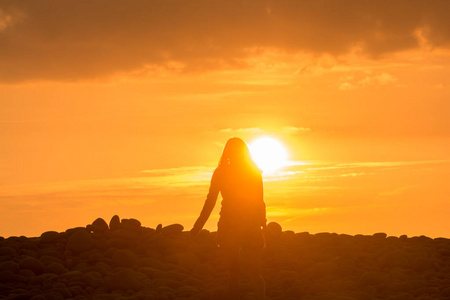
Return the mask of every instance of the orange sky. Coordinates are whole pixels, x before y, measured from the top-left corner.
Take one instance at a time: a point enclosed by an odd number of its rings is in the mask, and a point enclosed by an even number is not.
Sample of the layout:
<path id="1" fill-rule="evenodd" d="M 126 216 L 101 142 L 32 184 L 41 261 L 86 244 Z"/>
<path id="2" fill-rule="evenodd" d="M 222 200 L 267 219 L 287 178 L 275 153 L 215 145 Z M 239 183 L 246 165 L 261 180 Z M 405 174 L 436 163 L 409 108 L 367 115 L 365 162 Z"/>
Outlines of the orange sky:
<path id="1" fill-rule="evenodd" d="M 143 0 L 82 2 L 49 0 L 45 2 L 0 0 L 0 236 L 20 235 L 35 236 L 47 230 L 60 230 L 88 224 L 98 217 L 109 219 L 113 214 L 137 218 L 146 226 L 154 227 L 158 224 L 182 223 L 189 230 L 203 205 L 210 177 L 227 139 L 236 135 L 249 142 L 260 136 L 268 135 L 281 140 L 288 149 L 292 165 L 273 175 L 265 175 L 265 194 L 269 221 L 278 221 L 285 229 L 314 232 L 363 233 L 385 232 L 392 235 L 421 235 L 450 237 L 449 201 L 450 149 L 450 20 L 447 16 L 449 1 L 199 1 L 151 1 Z M 217 209 L 206 228 L 216 229 Z"/>

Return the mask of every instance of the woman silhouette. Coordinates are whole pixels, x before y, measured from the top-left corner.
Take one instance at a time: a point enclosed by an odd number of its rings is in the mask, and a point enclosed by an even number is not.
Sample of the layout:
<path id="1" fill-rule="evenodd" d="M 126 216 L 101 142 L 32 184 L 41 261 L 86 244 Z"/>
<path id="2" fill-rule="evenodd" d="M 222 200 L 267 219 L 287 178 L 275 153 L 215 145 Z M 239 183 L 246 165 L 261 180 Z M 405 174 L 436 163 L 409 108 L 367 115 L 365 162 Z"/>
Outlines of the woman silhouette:
<path id="1" fill-rule="evenodd" d="M 223 200 L 218 224 L 217 239 L 218 244 L 226 256 L 229 269 L 229 299 L 239 299 L 239 254 L 242 250 L 242 258 L 246 265 L 245 269 L 250 277 L 257 299 L 265 299 L 265 282 L 260 273 L 262 250 L 265 245 L 263 231 L 266 227 L 266 210 L 263 198 L 263 187 L 261 171 L 252 160 L 248 147 L 243 140 L 235 137 L 228 140 L 225 146 L 218 165 L 212 176 L 209 192 L 200 215 L 190 232 L 195 235 L 201 230 L 209 217 L 215 205 L 219 192 L 221 193 Z"/>

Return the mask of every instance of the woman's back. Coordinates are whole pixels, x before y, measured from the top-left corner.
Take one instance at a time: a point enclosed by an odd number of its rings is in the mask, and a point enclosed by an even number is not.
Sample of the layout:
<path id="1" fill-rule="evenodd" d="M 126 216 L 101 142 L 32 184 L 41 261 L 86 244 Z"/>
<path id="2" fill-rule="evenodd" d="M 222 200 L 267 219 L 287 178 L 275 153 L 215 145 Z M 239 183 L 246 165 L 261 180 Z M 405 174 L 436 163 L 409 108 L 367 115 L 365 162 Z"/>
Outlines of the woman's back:
<path id="1" fill-rule="evenodd" d="M 252 224 L 261 226 L 265 224 L 265 205 L 263 199 L 263 188 L 261 171 L 247 164 L 231 164 L 217 168 L 218 182 L 220 192 L 223 198 L 220 215 L 221 221 L 225 224 L 238 222 L 242 224 Z"/>

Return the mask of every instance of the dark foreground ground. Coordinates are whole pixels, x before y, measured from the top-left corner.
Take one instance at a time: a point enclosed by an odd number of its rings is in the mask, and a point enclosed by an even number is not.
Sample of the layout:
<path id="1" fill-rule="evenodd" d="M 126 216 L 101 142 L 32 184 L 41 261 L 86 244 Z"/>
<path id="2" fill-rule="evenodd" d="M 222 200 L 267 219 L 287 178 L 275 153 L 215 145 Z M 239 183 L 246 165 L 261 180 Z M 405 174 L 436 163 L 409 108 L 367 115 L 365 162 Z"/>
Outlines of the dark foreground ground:
<path id="1" fill-rule="evenodd" d="M 121 220 L 115 215 L 109 225 L 100 218 L 86 227 L 69 229 L 64 232 L 46 232 L 36 238 L 18 237 L 0 238 L 0 299 L 161 299 L 223 299 L 226 274 L 220 252 L 215 244 L 215 233 L 204 230 L 194 239 L 178 224 L 153 229 L 142 227 L 138 220 L 130 219 Z M 267 245 L 263 259 L 263 274 L 266 280 L 268 299 L 337 299 L 394 299 L 398 300 L 421 299 L 450 299 L 450 240 L 442 238 L 433 239 L 426 237 L 388 237 L 383 233 L 366 236 L 358 235 L 354 236 L 325 233 L 316 234 L 283 232 L 278 224 L 271 222 L 267 235 Z M 243 276 L 241 287 L 242 299 L 254 299 L 247 281 Z"/>

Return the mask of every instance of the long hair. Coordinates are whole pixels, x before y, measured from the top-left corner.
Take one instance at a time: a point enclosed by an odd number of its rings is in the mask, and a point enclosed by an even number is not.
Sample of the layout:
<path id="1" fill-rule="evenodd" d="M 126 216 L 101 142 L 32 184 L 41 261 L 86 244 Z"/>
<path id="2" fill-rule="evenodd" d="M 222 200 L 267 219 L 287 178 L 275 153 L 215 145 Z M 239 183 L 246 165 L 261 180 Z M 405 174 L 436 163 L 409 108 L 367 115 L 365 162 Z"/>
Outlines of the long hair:
<path id="1" fill-rule="evenodd" d="M 253 160 L 250 153 L 249 149 L 246 143 L 242 139 L 235 137 L 229 139 L 226 143 L 221 157 L 219 161 L 218 167 L 224 167 L 231 164 L 236 163 L 242 163 L 246 164 L 253 169 L 260 171 L 256 164 Z"/>

